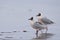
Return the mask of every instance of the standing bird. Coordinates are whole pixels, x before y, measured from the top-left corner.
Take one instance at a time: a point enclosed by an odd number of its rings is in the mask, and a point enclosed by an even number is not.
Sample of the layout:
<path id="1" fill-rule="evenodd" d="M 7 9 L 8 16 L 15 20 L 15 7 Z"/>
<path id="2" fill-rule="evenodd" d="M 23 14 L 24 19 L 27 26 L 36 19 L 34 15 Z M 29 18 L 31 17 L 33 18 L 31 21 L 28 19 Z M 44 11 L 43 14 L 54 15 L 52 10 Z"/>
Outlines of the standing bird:
<path id="1" fill-rule="evenodd" d="M 32 28 L 36 30 L 36 37 L 38 37 L 38 31 L 44 29 L 46 29 L 46 27 L 44 27 L 44 25 L 37 23 L 39 22 L 34 22 L 33 18 L 32 16 L 29 20 Z"/>
<path id="2" fill-rule="evenodd" d="M 47 24 L 48 25 L 49 24 L 53 24 L 54 22 L 49 19 L 45 17 L 42 17 L 40 12 L 37 16 L 38 20 L 38 22 L 42 24 L 43 25 L 45 25 L 47 29 L 46 30 L 46 34 L 48 30 Z"/>

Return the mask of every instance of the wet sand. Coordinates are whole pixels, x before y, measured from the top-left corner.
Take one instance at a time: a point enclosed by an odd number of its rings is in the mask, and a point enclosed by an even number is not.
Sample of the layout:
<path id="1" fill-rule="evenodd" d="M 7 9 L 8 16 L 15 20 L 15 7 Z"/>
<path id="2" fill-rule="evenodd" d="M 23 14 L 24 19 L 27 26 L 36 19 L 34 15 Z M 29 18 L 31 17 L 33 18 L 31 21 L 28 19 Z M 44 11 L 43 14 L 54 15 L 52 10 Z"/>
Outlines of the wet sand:
<path id="1" fill-rule="evenodd" d="M 32 32 L 19 32 L 15 31 L 17 32 L 8 32 L 0 33 L 0 35 L 1 33 L 0 40 L 46 40 L 54 36 L 54 34 L 50 33 L 45 33 L 39 34 L 39 36 L 40 37 L 36 38 L 34 33 Z"/>

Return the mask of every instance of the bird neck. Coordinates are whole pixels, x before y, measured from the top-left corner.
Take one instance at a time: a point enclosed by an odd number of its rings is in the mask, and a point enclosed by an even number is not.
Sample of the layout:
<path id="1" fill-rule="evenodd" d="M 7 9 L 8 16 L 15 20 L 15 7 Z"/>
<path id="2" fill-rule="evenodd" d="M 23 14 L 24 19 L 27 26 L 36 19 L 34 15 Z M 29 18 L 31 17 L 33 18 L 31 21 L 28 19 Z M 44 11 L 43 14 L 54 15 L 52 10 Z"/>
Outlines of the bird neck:
<path id="1" fill-rule="evenodd" d="M 42 17 L 43 16 L 38 16 L 38 19 L 41 19 Z"/>
<path id="2" fill-rule="evenodd" d="M 42 23 L 42 19 L 41 21 L 42 17 L 43 16 L 38 16 L 38 22 Z"/>
<path id="3" fill-rule="evenodd" d="M 30 23 L 32 26 L 34 24 L 34 20 L 31 20 Z"/>

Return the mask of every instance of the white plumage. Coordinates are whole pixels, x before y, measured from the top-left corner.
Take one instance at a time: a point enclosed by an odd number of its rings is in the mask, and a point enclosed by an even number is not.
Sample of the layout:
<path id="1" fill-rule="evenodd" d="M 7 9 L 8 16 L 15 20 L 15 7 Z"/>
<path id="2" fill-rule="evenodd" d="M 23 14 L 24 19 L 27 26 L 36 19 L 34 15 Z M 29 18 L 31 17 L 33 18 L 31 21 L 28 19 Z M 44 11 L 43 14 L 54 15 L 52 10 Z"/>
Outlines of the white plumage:
<path id="1" fill-rule="evenodd" d="M 36 30 L 36 35 L 38 38 L 38 31 L 44 29 L 45 29 L 47 28 L 43 26 L 45 25 L 39 24 L 39 22 L 34 22 L 33 17 L 32 17 L 28 20 L 30 20 L 30 24 L 32 28 Z"/>
<path id="2" fill-rule="evenodd" d="M 45 17 L 42 17 L 40 12 L 37 16 L 38 20 L 38 22 L 42 24 L 42 25 L 46 25 L 46 29 L 47 27 L 46 32 L 46 34 L 48 30 L 47 25 L 49 24 L 53 24 L 54 22 L 49 19 Z"/>
<path id="3" fill-rule="evenodd" d="M 55 23 L 49 19 L 45 17 L 42 17 L 40 12 L 37 16 L 38 18 L 38 22 L 42 23 L 46 25 L 51 24 Z"/>

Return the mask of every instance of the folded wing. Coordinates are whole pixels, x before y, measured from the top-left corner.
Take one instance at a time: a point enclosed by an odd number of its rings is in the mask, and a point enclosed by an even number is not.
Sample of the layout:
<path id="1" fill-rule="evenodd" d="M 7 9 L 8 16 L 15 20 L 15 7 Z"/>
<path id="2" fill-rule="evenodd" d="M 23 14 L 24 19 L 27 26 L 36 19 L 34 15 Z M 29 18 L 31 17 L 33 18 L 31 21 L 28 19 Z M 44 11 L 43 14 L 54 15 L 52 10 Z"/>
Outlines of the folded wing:
<path id="1" fill-rule="evenodd" d="M 49 19 L 48 19 L 44 17 L 41 19 L 44 24 L 53 24 L 54 22 Z"/>
<path id="2" fill-rule="evenodd" d="M 40 24 L 36 22 L 35 22 L 33 26 L 33 28 L 38 29 L 43 29 L 44 27 L 44 25 Z"/>

